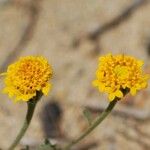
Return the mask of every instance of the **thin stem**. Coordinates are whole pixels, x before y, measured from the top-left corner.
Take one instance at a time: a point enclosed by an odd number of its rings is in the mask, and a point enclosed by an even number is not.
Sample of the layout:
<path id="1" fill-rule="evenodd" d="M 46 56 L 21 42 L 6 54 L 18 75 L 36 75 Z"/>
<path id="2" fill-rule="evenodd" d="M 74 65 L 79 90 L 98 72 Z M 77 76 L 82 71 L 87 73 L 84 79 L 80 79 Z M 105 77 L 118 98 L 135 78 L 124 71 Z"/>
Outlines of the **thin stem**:
<path id="1" fill-rule="evenodd" d="M 83 139 L 97 127 L 108 115 L 112 110 L 117 102 L 119 100 L 116 99 L 114 100 L 113 101 L 109 103 L 108 107 L 104 110 L 105 111 L 100 114 L 102 115 L 99 115 L 91 125 L 92 126 L 88 126 L 90 127 L 81 135 L 76 139 L 67 145 L 63 150 L 70 150 L 72 146 L 73 146 L 79 142 Z"/>
<path id="2" fill-rule="evenodd" d="M 37 95 L 36 97 L 32 99 L 27 102 L 27 107 L 28 107 L 24 123 L 19 133 L 12 144 L 11 145 L 8 149 L 9 150 L 14 150 L 15 148 L 18 144 L 24 135 L 28 128 L 32 119 L 36 105 L 41 96 L 42 95 L 38 92 L 37 91 Z"/>

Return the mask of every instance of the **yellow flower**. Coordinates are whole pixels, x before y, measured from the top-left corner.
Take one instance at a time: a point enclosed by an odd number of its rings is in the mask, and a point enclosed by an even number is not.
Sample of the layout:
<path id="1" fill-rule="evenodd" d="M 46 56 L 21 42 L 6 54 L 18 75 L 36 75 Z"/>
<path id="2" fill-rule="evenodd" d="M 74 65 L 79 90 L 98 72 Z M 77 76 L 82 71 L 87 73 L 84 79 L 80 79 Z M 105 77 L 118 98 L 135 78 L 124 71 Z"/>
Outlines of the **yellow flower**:
<path id="1" fill-rule="evenodd" d="M 15 101 L 23 100 L 24 101 L 28 101 L 35 96 L 37 91 L 41 91 L 44 95 L 47 95 L 51 87 L 51 85 L 48 81 L 51 79 L 52 75 L 52 69 L 48 62 L 44 57 L 40 56 L 28 56 L 26 57 L 21 57 L 18 61 L 14 63 L 9 66 L 6 73 L 2 73 L 5 75 L 5 84 L 4 93 L 8 93 L 9 97 L 15 97 Z"/>
<path id="2" fill-rule="evenodd" d="M 150 77 L 149 75 L 143 73 L 142 68 L 143 62 L 133 57 L 124 55 L 117 55 L 113 56 L 112 54 L 109 54 L 105 56 L 99 58 L 99 63 L 98 68 L 96 72 L 96 80 L 93 81 L 93 85 L 98 88 L 101 92 L 105 92 L 108 93 L 108 97 L 110 101 L 114 100 L 116 97 L 121 98 L 123 97 L 126 91 L 128 91 L 133 95 L 135 95 L 138 90 L 142 89 L 147 87 L 149 77 Z"/>

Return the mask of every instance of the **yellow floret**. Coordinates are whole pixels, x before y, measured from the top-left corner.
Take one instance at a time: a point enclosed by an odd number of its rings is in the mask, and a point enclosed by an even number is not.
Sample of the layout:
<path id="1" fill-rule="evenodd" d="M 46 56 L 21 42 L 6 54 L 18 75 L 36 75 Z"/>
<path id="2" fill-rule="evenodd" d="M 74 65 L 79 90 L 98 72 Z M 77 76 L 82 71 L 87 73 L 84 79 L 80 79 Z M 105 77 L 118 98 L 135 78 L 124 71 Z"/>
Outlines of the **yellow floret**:
<path id="1" fill-rule="evenodd" d="M 93 85 L 98 88 L 101 92 L 105 92 L 108 93 L 109 97 L 108 97 L 110 101 L 114 100 L 116 97 L 121 98 L 123 97 L 125 93 L 124 92 L 129 90 L 132 95 L 135 95 L 137 91 L 147 87 L 148 79 L 149 79 L 149 75 L 143 73 L 142 68 L 143 62 L 133 57 L 124 55 L 117 55 L 113 56 L 112 54 L 109 54 L 105 56 L 99 58 L 99 62 L 97 71 L 96 72 L 96 80 L 93 81 Z"/>
<path id="2" fill-rule="evenodd" d="M 15 101 L 23 100 L 24 101 L 28 101 L 35 96 L 37 91 L 41 91 L 44 95 L 47 95 L 51 87 L 51 85 L 48 81 L 51 79 L 52 75 L 52 69 L 48 62 L 44 57 L 40 56 L 26 56 L 28 57 L 23 57 L 19 59 L 20 60 L 8 66 L 7 72 L 5 74 L 5 85 L 6 85 L 3 91 L 6 93 L 8 93 L 9 97 L 14 97 L 15 95 Z"/>

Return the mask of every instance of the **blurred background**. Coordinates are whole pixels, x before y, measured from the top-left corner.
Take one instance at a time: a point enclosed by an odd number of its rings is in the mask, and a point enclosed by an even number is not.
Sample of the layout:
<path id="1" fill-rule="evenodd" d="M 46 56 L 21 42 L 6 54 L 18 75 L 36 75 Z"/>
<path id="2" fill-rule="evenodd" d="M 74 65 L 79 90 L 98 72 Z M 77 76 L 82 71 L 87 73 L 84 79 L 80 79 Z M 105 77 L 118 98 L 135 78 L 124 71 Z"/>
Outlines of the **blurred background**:
<path id="1" fill-rule="evenodd" d="M 20 56 L 35 55 L 42 55 L 46 57 L 53 66 L 54 74 L 52 81 L 53 88 L 48 97 L 43 97 L 36 109 L 33 120 L 26 134 L 21 141 L 18 150 L 28 145 L 34 150 L 42 143 L 44 138 L 49 138 L 55 143 L 65 144 L 77 136 L 89 126 L 82 112 L 87 107 L 92 113 L 93 117 L 104 110 L 108 103 L 106 95 L 97 91 L 91 84 L 92 81 L 95 77 L 95 71 L 97 67 L 98 57 L 110 52 L 114 54 L 122 53 L 134 56 L 145 61 L 144 70 L 150 74 L 150 0 L 0 0 L 0 71 L 5 72 L 9 64 L 17 60 Z M 110 116 L 87 138 L 80 143 L 74 150 L 150 150 L 150 87 L 140 92 L 134 97 L 128 95 L 124 101 L 120 101 Z M 26 111 L 26 104 L 22 102 L 14 104 L 6 95 L 0 93 L 0 149 L 6 149 L 14 139 L 23 122 Z"/>

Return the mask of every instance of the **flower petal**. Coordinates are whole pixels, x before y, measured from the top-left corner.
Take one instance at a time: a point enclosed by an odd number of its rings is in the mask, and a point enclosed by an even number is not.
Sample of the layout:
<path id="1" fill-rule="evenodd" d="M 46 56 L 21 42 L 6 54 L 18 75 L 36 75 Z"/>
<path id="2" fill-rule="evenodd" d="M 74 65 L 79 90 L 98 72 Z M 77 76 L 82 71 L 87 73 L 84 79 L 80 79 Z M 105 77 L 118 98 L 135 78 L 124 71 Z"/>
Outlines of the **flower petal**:
<path id="1" fill-rule="evenodd" d="M 99 86 L 99 81 L 98 80 L 94 80 L 92 83 L 93 86 L 95 87 Z"/>
<path id="2" fill-rule="evenodd" d="M 137 89 L 133 87 L 133 88 L 130 89 L 131 96 L 132 94 L 133 96 L 136 95 Z"/>
<path id="3" fill-rule="evenodd" d="M 43 89 L 42 87 L 42 91 L 44 95 L 48 95 L 49 90 L 53 87 L 52 86 L 51 84 L 47 84 Z"/>
<path id="4" fill-rule="evenodd" d="M 118 89 L 115 93 L 116 97 L 121 98 L 123 97 L 123 93 L 119 90 Z"/>
<path id="5" fill-rule="evenodd" d="M 115 99 L 115 94 L 114 93 L 110 93 L 108 97 L 109 100 L 112 101 Z"/>

